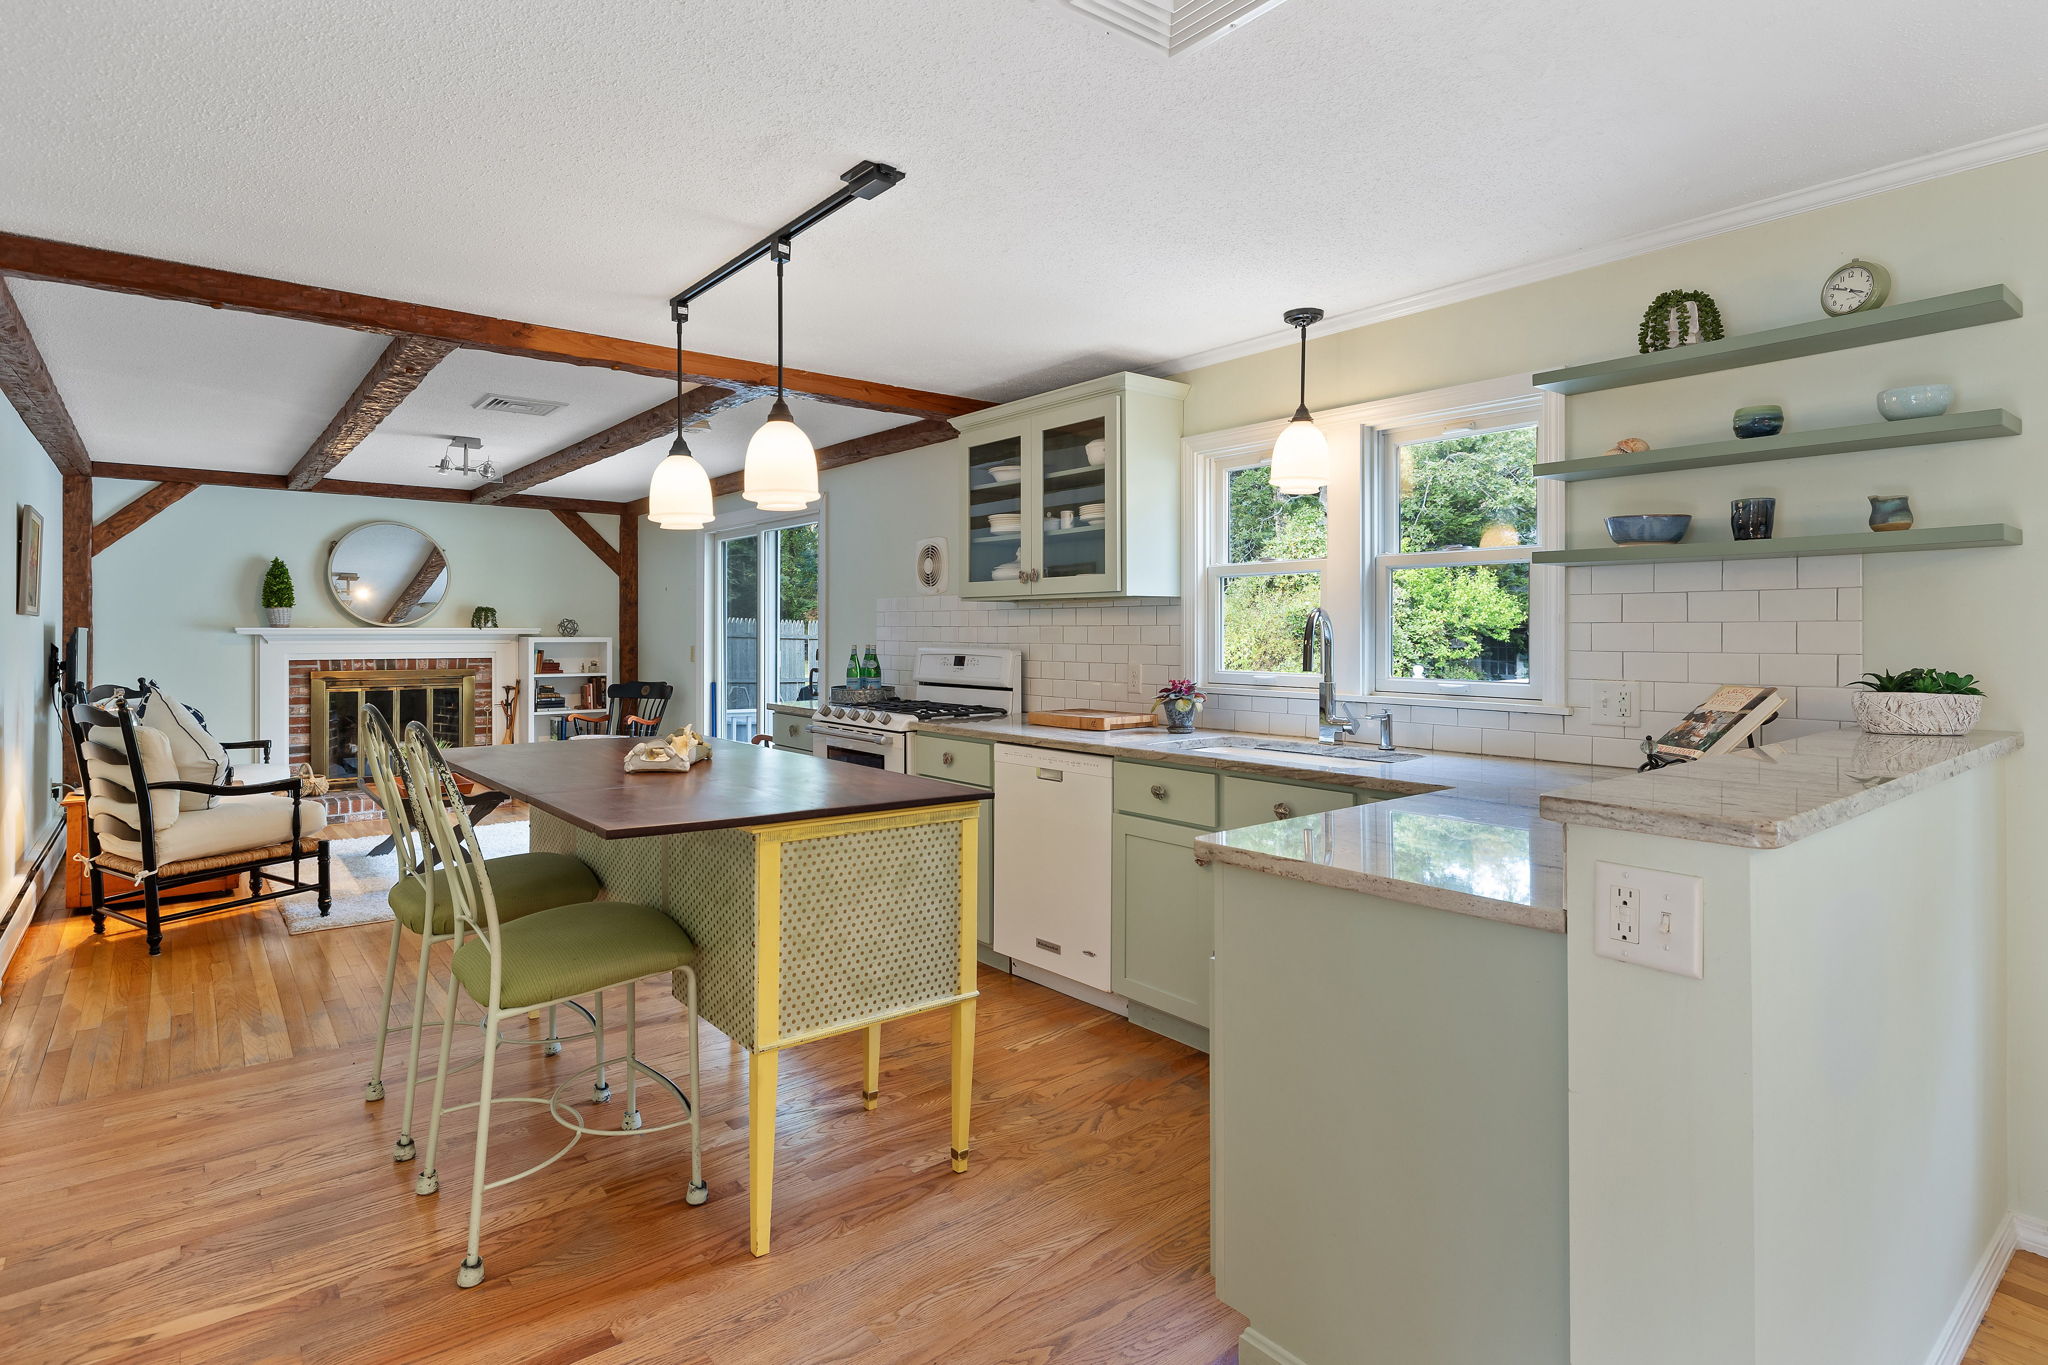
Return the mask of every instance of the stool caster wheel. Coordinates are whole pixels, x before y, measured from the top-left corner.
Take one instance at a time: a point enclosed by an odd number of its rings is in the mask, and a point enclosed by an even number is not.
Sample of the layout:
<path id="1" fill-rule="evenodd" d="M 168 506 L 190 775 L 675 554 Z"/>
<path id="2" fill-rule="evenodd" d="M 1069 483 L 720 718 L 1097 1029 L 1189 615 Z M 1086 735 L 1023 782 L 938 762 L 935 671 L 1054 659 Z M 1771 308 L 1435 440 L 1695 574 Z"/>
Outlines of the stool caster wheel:
<path id="1" fill-rule="evenodd" d="M 411 1161 L 417 1156 L 416 1144 L 410 1136 L 403 1136 L 394 1143 L 392 1159 L 396 1164 Z"/>
<path id="2" fill-rule="evenodd" d="M 552 1057 L 559 1055 L 562 1051 L 562 1044 L 559 1040 L 549 1039 L 544 1042 L 542 1050 L 542 1056 Z"/>
<path id="3" fill-rule="evenodd" d="M 482 1283 L 484 1276 L 483 1264 L 480 1258 L 466 1258 L 461 1262 L 456 1279 L 457 1287 L 466 1288 L 475 1287 Z"/>
<path id="4" fill-rule="evenodd" d="M 707 1202 L 709 1196 L 708 1185 L 702 1181 L 690 1183 L 686 1192 L 686 1204 L 693 1206 L 700 1206 Z"/>
<path id="5" fill-rule="evenodd" d="M 381 1101 L 385 1098 L 385 1088 L 380 1079 L 373 1079 L 365 1084 L 364 1091 L 364 1099 L 365 1103 Z"/>
<path id="6" fill-rule="evenodd" d="M 620 1125 L 620 1131 L 633 1131 L 641 1129 L 644 1121 L 638 1109 L 626 1113 L 622 1118 Z"/>
<path id="7" fill-rule="evenodd" d="M 602 1083 L 593 1087 L 593 1100 L 598 1103 L 608 1103 L 612 1098 L 612 1089 L 609 1083 Z"/>
<path id="8" fill-rule="evenodd" d="M 436 1172 L 427 1171 L 420 1173 L 416 1180 L 414 1189 L 417 1196 L 426 1197 L 438 1193 L 438 1176 Z"/>

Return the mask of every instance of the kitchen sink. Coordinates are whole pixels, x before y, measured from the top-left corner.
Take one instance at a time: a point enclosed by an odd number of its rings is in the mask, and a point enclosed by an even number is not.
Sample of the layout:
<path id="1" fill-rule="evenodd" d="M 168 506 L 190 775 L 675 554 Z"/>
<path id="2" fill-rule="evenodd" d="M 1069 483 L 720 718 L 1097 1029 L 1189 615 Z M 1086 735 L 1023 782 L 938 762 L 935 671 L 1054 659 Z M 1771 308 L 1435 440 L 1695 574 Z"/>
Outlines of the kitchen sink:
<path id="1" fill-rule="evenodd" d="M 1399 750 L 1383 751 L 1370 746 L 1353 744 L 1331 745 L 1308 741 L 1268 740 L 1232 736 L 1184 741 L 1168 746 L 1175 752 L 1221 757 L 1250 758 L 1248 751 L 1304 758 L 1346 760 L 1375 763 L 1395 763 L 1424 758 L 1426 754 Z"/>

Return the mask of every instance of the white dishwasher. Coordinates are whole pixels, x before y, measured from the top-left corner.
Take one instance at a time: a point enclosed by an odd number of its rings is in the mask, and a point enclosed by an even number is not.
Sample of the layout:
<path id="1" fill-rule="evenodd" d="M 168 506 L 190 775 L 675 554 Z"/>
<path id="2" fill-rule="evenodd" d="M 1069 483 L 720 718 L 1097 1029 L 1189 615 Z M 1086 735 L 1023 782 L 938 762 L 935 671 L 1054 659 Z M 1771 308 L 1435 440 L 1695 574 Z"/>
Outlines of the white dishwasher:
<path id="1" fill-rule="evenodd" d="M 994 861 L 994 948 L 1010 957 L 1105 992 L 1111 990 L 1112 759 L 1051 749 L 997 743 L 994 747 L 995 838 Z"/>

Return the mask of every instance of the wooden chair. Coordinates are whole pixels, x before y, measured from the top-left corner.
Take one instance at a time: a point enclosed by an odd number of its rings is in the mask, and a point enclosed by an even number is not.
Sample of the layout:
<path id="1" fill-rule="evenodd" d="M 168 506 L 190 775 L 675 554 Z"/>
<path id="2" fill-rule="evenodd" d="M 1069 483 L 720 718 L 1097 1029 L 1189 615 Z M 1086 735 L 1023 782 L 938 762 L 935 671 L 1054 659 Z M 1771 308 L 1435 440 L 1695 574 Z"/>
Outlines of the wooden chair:
<path id="1" fill-rule="evenodd" d="M 150 955 L 160 954 L 163 924 L 309 892 L 316 894 L 320 916 L 330 913 L 329 848 L 314 835 L 326 824 L 324 807 L 305 798 L 299 777 L 240 786 L 179 781 L 168 741 L 156 730 L 138 724 L 123 687 L 104 687 L 68 698 L 66 734 L 88 795 L 87 848 L 83 854 L 88 871 L 94 933 L 104 933 L 108 916 L 145 930 Z M 167 914 L 160 908 L 163 897 L 178 887 L 247 872 L 252 895 Z M 177 794 L 185 791 L 222 799 L 207 808 L 181 812 Z M 109 870 L 139 885 L 139 890 L 109 896 L 104 875 Z M 301 868 L 308 854 L 316 861 L 316 879 L 307 882 Z M 289 863 L 290 876 L 268 870 Z"/>
<path id="2" fill-rule="evenodd" d="M 620 682 L 607 688 L 608 714 L 603 723 L 586 716 L 569 716 L 569 737 L 621 736 L 642 739 L 656 736 L 666 707 L 673 695 L 673 686 L 663 682 Z"/>

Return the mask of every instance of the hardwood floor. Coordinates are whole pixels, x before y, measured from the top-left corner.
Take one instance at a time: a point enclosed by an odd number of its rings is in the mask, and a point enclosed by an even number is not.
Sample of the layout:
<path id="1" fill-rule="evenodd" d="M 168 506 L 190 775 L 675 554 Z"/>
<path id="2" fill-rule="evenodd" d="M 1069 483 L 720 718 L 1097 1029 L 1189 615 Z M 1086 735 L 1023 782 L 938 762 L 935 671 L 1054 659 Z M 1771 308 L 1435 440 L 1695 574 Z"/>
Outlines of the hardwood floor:
<path id="1" fill-rule="evenodd" d="M 2021 1250 L 2014 1256 L 1973 1343 L 1963 1359 L 1963 1365 L 2041 1365 L 2048 1360 L 2048 1258 Z"/>
<path id="2" fill-rule="evenodd" d="M 783 1061 L 774 1255 L 746 1254 L 745 1061 L 718 1033 L 704 1035 L 705 1160 L 711 1203 L 685 1206 L 686 1147 L 673 1136 L 586 1141 L 549 1170 L 487 1196 L 484 1286 L 454 1288 L 466 1217 L 470 1115 L 447 1121 L 439 1197 L 413 1196 L 414 1167 L 389 1160 L 401 1099 L 402 1057 L 387 1063 L 388 1100 L 362 1102 L 388 929 L 380 924 L 288 937 L 274 908 L 258 907 L 175 926 L 156 960 L 125 926 L 95 939 L 86 921 L 47 903 L 0 988 L 0 1355 L 13 1365 L 71 1362 L 534 1362 L 538 1365 L 884 1363 L 1225 1365 L 1244 1321 L 1215 1300 L 1208 1271 L 1206 1069 L 1203 1055 L 1017 978 L 984 972 L 972 1171 L 955 1177 L 947 1166 L 947 1022 L 942 1014 L 887 1029 L 881 1107 L 863 1111 L 859 1035 L 797 1048 Z M 554 1151 L 566 1135 L 536 1111 L 494 1124 L 492 1172 L 511 1173 Z M 640 986 L 643 1055 L 682 1075 L 680 1011 L 661 980 Z M 587 1042 L 551 1062 L 524 1046 L 501 1053 L 498 1094 L 536 1093 L 588 1060 Z M 452 1078 L 450 1090 L 474 1097 L 474 1068 Z M 458 1060 L 480 1050 L 468 1028 L 456 1040 Z M 642 1094 L 649 1124 L 665 1119 Z"/>

